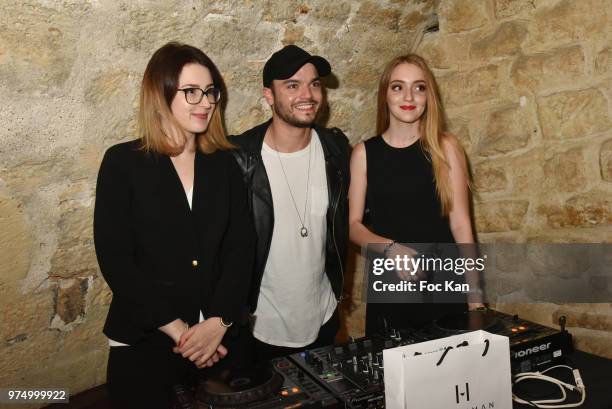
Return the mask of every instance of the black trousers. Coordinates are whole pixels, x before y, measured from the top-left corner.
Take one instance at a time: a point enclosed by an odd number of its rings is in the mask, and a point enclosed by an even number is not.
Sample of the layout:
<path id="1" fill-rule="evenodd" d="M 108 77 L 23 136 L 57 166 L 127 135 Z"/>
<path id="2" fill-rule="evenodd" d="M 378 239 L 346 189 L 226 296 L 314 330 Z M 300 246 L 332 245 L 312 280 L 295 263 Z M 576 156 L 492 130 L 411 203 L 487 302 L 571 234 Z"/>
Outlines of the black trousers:
<path id="1" fill-rule="evenodd" d="M 107 386 L 113 409 L 166 409 L 171 407 L 173 393 L 172 389 L 175 384 L 194 386 L 197 378 L 198 370 L 194 364 L 180 355 L 173 353 L 170 348 L 157 348 L 149 346 L 122 346 L 110 348 L 107 372 Z"/>
<path id="2" fill-rule="evenodd" d="M 337 333 L 340 327 L 338 307 L 330 319 L 320 328 L 316 341 L 303 347 L 296 348 L 272 345 L 263 342 L 253 338 L 254 342 L 255 359 L 259 363 L 278 357 L 286 356 L 295 353 L 301 352 L 307 349 L 311 349 L 333 344 Z"/>

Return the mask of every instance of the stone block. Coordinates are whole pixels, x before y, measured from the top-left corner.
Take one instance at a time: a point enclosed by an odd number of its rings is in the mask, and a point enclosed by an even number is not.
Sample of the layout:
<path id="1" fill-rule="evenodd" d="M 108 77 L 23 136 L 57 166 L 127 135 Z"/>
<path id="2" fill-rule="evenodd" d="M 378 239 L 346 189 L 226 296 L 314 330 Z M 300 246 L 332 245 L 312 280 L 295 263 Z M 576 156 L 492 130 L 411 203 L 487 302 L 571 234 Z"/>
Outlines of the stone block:
<path id="1" fill-rule="evenodd" d="M 567 200 L 565 204 L 559 205 L 540 205 L 537 210 L 537 213 L 545 218 L 549 227 L 587 227 L 599 225 L 607 225 L 612 224 L 612 197 L 608 192 L 598 191 L 592 191 L 587 193 L 576 195 Z"/>
<path id="2" fill-rule="evenodd" d="M 538 98 L 538 113 L 544 138 L 560 140 L 574 138 L 580 138 L 606 131 L 612 126 L 612 121 L 609 114 L 608 103 L 601 91 L 597 89 L 585 89 L 587 90 L 559 92 L 545 97 Z"/>
<path id="3" fill-rule="evenodd" d="M 111 70 L 101 72 L 88 86 L 85 91 L 85 98 L 86 102 L 94 106 L 98 106 L 102 105 L 106 106 L 111 105 L 109 100 L 124 96 L 126 93 L 126 89 L 130 88 L 129 81 L 136 82 L 134 79 L 139 77 L 143 74 L 135 75 L 133 79 L 130 79 L 130 74 L 127 70 L 121 69 L 113 69 Z"/>
<path id="4" fill-rule="evenodd" d="M 596 56 L 594 66 L 596 74 L 604 75 L 608 74 L 609 75 L 612 71 L 612 47 L 607 47 L 599 52 Z"/>
<path id="5" fill-rule="evenodd" d="M 599 161 L 602 179 L 608 182 L 612 182 L 612 138 L 603 143 L 600 149 L 599 157 Z"/>
<path id="6" fill-rule="evenodd" d="M 476 225 L 479 232 L 489 233 L 490 232 L 500 232 L 516 230 L 520 229 L 523 224 L 529 205 L 529 201 L 519 200 L 503 200 L 480 203 L 475 204 Z"/>
<path id="7" fill-rule="evenodd" d="M 4 196 L 0 196 L 0 276 L 3 283 L 11 283 L 25 278 L 28 272 L 33 250 L 33 242 L 30 228 L 27 221 L 27 216 L 24 211 L 22 203 L 15 199 Z"/>
<path id="8" fill-rule="evenodd" d="M 439 12 L 441 23 L 441 29 L 445 32 L 460 32 L 475 29 L 483 26 L 488 23 L 489 17 L 487 9 L 489 1 L 471 1 L 467 2 L 460 0 L 449 0 L 441 3 Z"/>
<path id="9" fill-rule="evenodd" d="M 464 149 L 469 157 L 472 150 L 472 135 L 469 128 L 469 119 L 464 117 L 454 116 L 456 117 L 449 117 L 446 123 L 446 130 L 451 133 L 457 136 L 461 143 Z"/>
<path id="10" fill-rule="evenodd" d="M 352 25 L 362 25 L 369 26 L 382 24 L 384 29 L 395 31 L 399 31 L 399 23 L 401 15 L 401 11 L 396 8 L 383 5 L 376 2 L 366 1 L 360 4 L 360 6 L 351 22 Z"/>
<path id="11" fill-rule="evenodd" d="M 489 156 L 508 153 L 526 147 L 530 141 L 533 130 L 529 124 L 528 114 L 525 109 L 518 106 L 500 109 L 492 112 L 488 117 L 485 129 L 485 133 L 480 140 L 476 152 L 481 156 Z"/>
<path id="12" fill-rule="evenodd" d="M 500 79 L 497 65 L 490 64 L 468 72 L 457 72 L 441 76 L 437 78 L 443 100 L 447 108 L 452 108 L 494 99 L 499 97 L 499 89 Z"/>
<path id="13" fill-rule="evenodd" d="M 195 46 L 199 46 L 193 39 L 189 40 L 192 27 L 196 27 L 202 23 L 198 14 L 182 10 L 178 11 L 173 2 L 166 2 L 157 7 L 150 7 L 140 3 L 131 3 L 124 12 L 121 30 L 118 40 L 120 47 L 138 51 L 145 55 L 150 56 L 158 48 L 171 40 L 187 42 Z M 206 43 L 215 44 L 208 39 Z"/>
<path id="14" fill-rule="evenodd" d="M 562 0 L 554 3 L 549 7 L 542 7 L 536 11 L 530 28 L 531 42 L 535 48 L 546 48 L 547 43 L 555 45 L 595 38 L 602 35 L 604 28 L 610 25 L 609 11 L 611 11 L 610 4 L 607 0 L 586 0 L 580 1 Z"/>
<path id="15" fill-rule="evenodd" d="M 61 87 L 68 78 L 77 57 L 77 50 L 75 46 L 78 42 L 82 19 L 90 9 L 91 5 L 83 2 L 42 4 L 32 1 L 3 3 L 2 18 L 3 22 L 0 26 L 1 61 L 0 70 L 0 82 L 5 86 L 18 92 L 47 92 Z"/>
<path id="16" fill-rule="evenodd" d="M 548 154 L 543 166 L 544 176 L 544 183 L 542 187 L 545 191 L 570 193 L 579 191 L 584 189 L 587 184 L 587 172 L 583 149 L 581 148 L 574 148 L 561 152 Z"/>
<path id="17" fill-rule="evenodd" d="M 290 24 L 285 25 L 285 29 L 282 41 L 283 45 L 295 44 L 303 40 L 304 36 L 304 27 L 298 25 Z"/>
<path id="18" fill-rule="evenodd" d="M 364 25 L 368 26 L 377 25 L 381 25 L 385 29 L 393 31 L 399 31 L 399 23 L 402 12 L 395 7 L 391 7 L 378 3 L 380 2 L 364 1 L 359 7 L 355 16 L 351 21 L 351 25 Z"/>
<path id="19" fill-rule="evenodd" d="M 374 135 L 375 131 L 375 120 L 376 112 L 375 95 L 368 95 L 362 100 L 356 98 L 357 102 L 352 102 L 362 105 L 359 109 L 359 115 L 355 115 L 355 110 L 351 104 L 343 103 L 330 104 L 330 110 L 329 125 L 337 126 L 345 132 L 351 141 L 355 142 L 363 138 L 368 138 Z"/>
<path id="20" fill-rule="evenodd" d="M 347 0 L 332 1 L 334 2 L 324 1 L 319 1 L 316 7 L 311 7 L 307 13 L 309 17 L 314 19 L 319 24 L 323 25 L 330 24 L 334 25 L 337 30 L 340 26 L 340 25 L 346 22 L 351 12 L 351 2 Z"/>
<path id="21" fill-rule="evenodd" d="M 91 196 L 92 192 L 88 190 L 82 190 L 83 186 L 73 186 L 63 193 L 64 198 L 60 203 L 61 214 L 57 227 L 59 238 L 56 250 L 51 260 L 51 272 L 54 276 L 67 278 L 77 275 L 92 275 L 98 267 L 93 246 L 93 206 L 83 206 L 92 202 Z"/>
<path id="22" fill-rule="evenodd" d="M 469 39 L 464 34 L 454 35 L 450 34 L 446 35 L 427 36 L 423 41 L 418 51 L 426 60 L 431 69 L 437 69 L 461 68 L 463 63 L 469 61 L 469 47 L 467 46 Z"/>
<path id="23" fill-rule="evenodd" d="M 296 2 L 280 0 L 269 0 L 264 2 L 258 7 L 261 11 L 261 17 L 262 21 L 275 22 L 295 22 L 297 17 L 302 11 Z"/>
<path id="24" fill-rule="evenodd" d="M 413 11 L 401 17 L 398 24 L 398 27 L 403 30 L 414 30 L 422 24 L 429 19 L 429 16 L 421 11 Z"/>
<path id="25" fill-rule="evenodd" d="M 53 293 L 50 289 L 44 288 L 37 291 L 24 294 L 22 292 L 22 283 L 16 282 L 10 283 L 3 281 L 0 285 L 0 291 L 3 300 L 0 304 L 0 349 L 5 346 L 20 348 L 24 344 L 28 344 L 32 339 L 36 337 L 36 333 L 47 329 L 54 309 L 54 302 Z M 47 282 L 42 282 L 40 286 L 44 287 Z M 2 360 L 0 360 L 0 373 L 2 366 Z"/>
<path id="26" fill-rule="evenodd" d="M 526 25 L 521 22 L 513 21 L 501 24 L 495 32 L 471 44 L 471 57 L 478 59 L 485 59 L 516 54 L 521 49 L 521 45 L 527 36 L 527 32 Z"/>
<path id="27" fill-rule="evenodd" d="M 521 91 L 534 92 L 550 89 L 570 83 L 574 83 L 583 77 L 584 73 L 585 59 L 581 46 L 570 46 L 572 47 L 559 48 L 543 53 L 531 55 L 522 55 L 517 58 L 511 68 L 511 78 L 516 87 Z"/>
<path id="28" fill-rule="evenodd" d="M 505 190 L 508 186 L 508 179 L 505 167 L 496 164 L 485 162 L 474 167 L 473 173 L 475 185 L 475 191 L 478 193 L 488 193 Z"/>
<path id="29" fill-rule="evenodd" d="M 494 9 L 495 17 L 499 19 L 503 19 L 509 17 L 515 16 L 521 14 L 526 14 L 528 15 L 533 13 L 536 7 L 536 6 L 533 0 L 495 0 Z"/>

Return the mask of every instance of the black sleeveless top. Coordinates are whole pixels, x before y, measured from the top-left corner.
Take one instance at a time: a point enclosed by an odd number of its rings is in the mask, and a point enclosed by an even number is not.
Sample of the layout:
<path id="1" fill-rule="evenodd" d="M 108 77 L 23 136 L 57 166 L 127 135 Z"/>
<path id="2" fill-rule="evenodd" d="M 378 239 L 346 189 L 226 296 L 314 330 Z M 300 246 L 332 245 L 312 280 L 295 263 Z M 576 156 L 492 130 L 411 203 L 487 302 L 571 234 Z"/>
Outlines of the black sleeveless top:
<path id="1" fill-rule="evenodd" d="M 401 243 L 455 243 L 451 232 L 448 217 L 442 216 L 440 200 L 437 195 L 432 165 L 419 140 L 406 148 L 395 148 L 387 144 L 380 135 L 365 141 L 367 168 L 367 191 L 366 196 L 370 228 L 374 233 Z M 441 317 L 466 311 L 466 304 L 420 303 L 404 304 L 382 303 L 368 303 L 366 310 L 366 335 L 370 336 L 376 333 L 382 333 L 383 327 L 392 328 L 407 328 L 427 325 Z"/>
<path id="2" fill-rule="evenodd" d="M 372 232 L 400 243 L 454 243 L 448 218 L 442 216 L 440 202 L 437 194 L 432 165 L 419 140 L 406 148 L 395 148 L 387 144 L 380 135 L 365 141 L 367 168 L 367 193 L 366 198 Z"/>

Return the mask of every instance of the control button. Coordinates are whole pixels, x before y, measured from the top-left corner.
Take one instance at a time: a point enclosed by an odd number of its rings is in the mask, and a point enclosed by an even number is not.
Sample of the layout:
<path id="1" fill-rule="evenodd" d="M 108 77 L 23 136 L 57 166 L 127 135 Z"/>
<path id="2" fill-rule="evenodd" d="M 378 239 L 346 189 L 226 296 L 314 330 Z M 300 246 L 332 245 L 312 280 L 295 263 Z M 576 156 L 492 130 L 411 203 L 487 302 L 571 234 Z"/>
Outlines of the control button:
<path id="1" fill-rule="evenodd" d="M 198 261 L 199 260 L 196 259 L 192 260 L 192 265 L 193 267 L 197 267 L 198 265 Z"/>

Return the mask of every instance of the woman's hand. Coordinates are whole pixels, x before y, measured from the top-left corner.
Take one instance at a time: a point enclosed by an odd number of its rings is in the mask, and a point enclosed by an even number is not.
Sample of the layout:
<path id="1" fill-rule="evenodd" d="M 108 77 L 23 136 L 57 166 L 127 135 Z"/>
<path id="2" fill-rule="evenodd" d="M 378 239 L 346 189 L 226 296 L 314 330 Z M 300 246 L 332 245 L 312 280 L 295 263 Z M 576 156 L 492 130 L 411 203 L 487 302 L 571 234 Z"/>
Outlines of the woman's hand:
<path id="1" fill-rule="evenodd" d="M 418 252 L 411 248 L 397 243 L 392 243 L 386 252 L 386 258 L 391 259 L 395 261 L 398 256 L 400 260 L 399 265 L 400 269 L 396 269 L 396 274 L 401 280 L 412 281 L 417 281 L 425 279 L 426 277 L 425 273 L 419 268 L 413 269 L 414 264 L 410 261 L 418 256 Z"/>
<path id="2" fill-rule="evenodd" d="M 180 319 L 175 319 L 175 320 L 163 326 L 158 328 L 161 331 L 167 335 L 172 338 L 176 345 L 178 344 L 181 337 L 188 329 L 188 325 Z"/>
<path id="3" fill-rule="evenodd" d="M 480 309 L 486 309 L 486 305 L 480 302 L 468 302 L 468 307 L 469 311 L 474 311 Z"/>
<path id="4" fill-rule="evenodd" d="M 220 317 L 212 317 L 199 323 L 185 331 L 180 338 L 177 347 L 174 348 L 174 352 L 180 354 L 191 361 L 199 368 L 213 365 L 226 355 L 228 351 L 220 342 L 228 329 L 221 325 L 221 321 Z"/>

